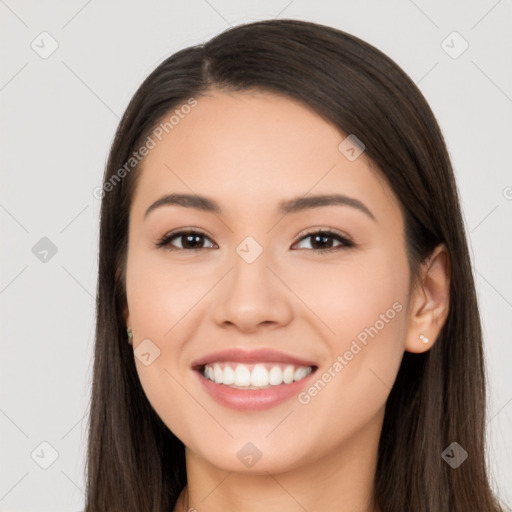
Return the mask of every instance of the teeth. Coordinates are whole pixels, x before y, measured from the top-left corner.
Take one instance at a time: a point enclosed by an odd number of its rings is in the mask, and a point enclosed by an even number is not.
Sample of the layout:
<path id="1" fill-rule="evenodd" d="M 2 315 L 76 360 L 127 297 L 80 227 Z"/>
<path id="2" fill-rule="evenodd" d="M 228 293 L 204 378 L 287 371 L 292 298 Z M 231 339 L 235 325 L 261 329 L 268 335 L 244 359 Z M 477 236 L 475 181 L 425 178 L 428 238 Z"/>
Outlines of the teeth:
<path id="1" fill-rule="evenodd" d="M 275 366 L 270 370 L 269 377 L 269 383 L 272 385 L 279 385 L 282 383 L 283 377 L 281 368 L 279 366 Z"/>
<path id="2" fill-rule="evenodd" d="M 234 372 L 232 368 L 228 366 L 226 366 L 223 371 L 223 384 L 227 385 L 231 385 L 234 384 Z"/>
<path id="3" fill-rule="evenodd" d="M 218 364 L 215 364 L 213 368 L 214 376 L 214 381 L 217 383 L 223 383 L 223 371 Z"/>
<path id="4" fill-rule="evenodd" d="M 304 367 L 300 367 L 295 370 L 293 379 L 296 381 L 300 380 L 305 377 L 310 373 L 308 370 L 309 369 Z"/>
<path id="5" fill-rule="evenodd" d="M 265 367 L 260 365 L 256 365 L 252 371 L 251 376 L 251 385 L 253 386 L 260 387 L 267 386 L 269 382 L 268 381 L 268 372 Z"/>
<path id="6" fill-rule="evenodd" d="M 213 363 L 205 366 L 203 376 L 218 384 L 222 384 L 237 388 L 259 389 L 284 384 L 288 384 L 303 379 L 312 372 L 312 367 L 296 366 L 292 365 L 264 364 L 247 365 L 239 363 Z"/>
<path id="7" fill-rule="evenodd" d="M 283 380 L 285 384 L 289 384 L 293 382 L 294 374 L 294 370 L 295 370 L 293 366 L 287 366 L 283 372 Z"/>
<path id="8" fill-rule="evenodd" d="M 235 370 L 234 375 L 234 384 L 237 386 L 249 386 L 251 383 L 251 374 L 249 370 L 246 366 L 242 365 L 238 365 Z"/>

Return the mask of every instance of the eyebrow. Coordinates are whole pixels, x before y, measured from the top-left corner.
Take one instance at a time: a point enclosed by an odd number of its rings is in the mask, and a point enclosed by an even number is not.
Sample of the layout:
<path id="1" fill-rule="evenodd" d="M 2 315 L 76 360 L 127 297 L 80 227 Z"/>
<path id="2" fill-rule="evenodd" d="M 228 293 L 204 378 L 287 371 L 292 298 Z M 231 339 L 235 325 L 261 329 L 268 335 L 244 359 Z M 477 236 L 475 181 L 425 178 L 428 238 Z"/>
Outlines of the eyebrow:
<path id="1" fill-rule="evenodd" d="M 343 195 L 335 194 L 319 195 L 301 197 L 285 200 L 278 203 L 278 212 L 285 214 L 297 212 L 320 207 L 336 205 L 349 206 L 359 210 L 364 213 L 372 219 L 376 220 L 373 214 L 366 205 L 357 199 Z M 143 216 L 146 218 L 150 212 L 162 206 L 175 205 L 218 214 L 223 213 L 220 205 L 213 199 L 203 196 L 188 194 L 171 193 L 163 196 L 150 205 Z"/>

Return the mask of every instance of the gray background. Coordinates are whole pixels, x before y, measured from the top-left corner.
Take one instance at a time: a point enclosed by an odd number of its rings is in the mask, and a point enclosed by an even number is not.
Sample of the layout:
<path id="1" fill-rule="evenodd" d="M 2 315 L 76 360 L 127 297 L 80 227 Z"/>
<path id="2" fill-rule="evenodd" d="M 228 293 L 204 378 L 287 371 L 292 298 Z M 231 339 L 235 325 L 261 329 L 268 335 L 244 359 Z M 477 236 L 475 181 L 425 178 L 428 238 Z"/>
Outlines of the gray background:
<path id="1" fill-rule="evenodd" d="M 1 324 L 1 428 L 0 511 L 69 511 L 83 509 L 86 420 L 91 380 L 97 265 L 99 201 L 91 193 L 101 182 L 107 154 L 119 118 L 140 82 L 166 57 L 182 48 L 205 40 L 234 24 L 268 18 L 298 18 L 334 26 L 364 39 L 392 57 L 418 85 L 430 103 L 446 138 L 458 181 L 476 276 L 484 329 L 489 388 L 488 424 L 489 464 L 493 485 L 507 504 L 512 503 L 512 452 L 512 389 L 510 377 L 512 316 L 511 235 L 512 216 L 511 133 L 512 86 L 510 61 L 512 41 L 510 0 L 469 2 L 413 1 L 366 2 L 285 0 L 237 2 L 233 0 L 151 1 L 0 1 L 1 100 L 1 158 L 0 217 L 2 248 L 0 284 Z M 59 46 L 50 56 L 43 54 L 51 50 L 55 40 Z M 460 55 L 465 40 L 470 46 Z"/>

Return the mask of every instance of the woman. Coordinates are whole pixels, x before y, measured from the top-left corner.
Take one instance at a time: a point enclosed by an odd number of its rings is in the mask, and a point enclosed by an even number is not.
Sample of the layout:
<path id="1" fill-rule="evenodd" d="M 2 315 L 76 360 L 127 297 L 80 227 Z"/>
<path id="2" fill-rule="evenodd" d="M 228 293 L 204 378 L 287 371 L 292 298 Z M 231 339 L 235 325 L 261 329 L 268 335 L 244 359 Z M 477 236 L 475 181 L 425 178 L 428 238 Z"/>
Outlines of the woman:
<path id="1" fill-rule="evenodd" d="M 454 175 L 440 129 L 420 90 L 392 60 L 365 42 L 333 28 L 296 20 L 270 20 L 233 27 L 205 44 L 181 50 L 158 66 L 135 93 L 120 123 L 110 153 L 102 190 L 96 342 L 87 467 L 87 511 L 283 510 L 390 511 L 500 511 L 489 485 L 484 459 L 485 395 L 481 324 Z"/>

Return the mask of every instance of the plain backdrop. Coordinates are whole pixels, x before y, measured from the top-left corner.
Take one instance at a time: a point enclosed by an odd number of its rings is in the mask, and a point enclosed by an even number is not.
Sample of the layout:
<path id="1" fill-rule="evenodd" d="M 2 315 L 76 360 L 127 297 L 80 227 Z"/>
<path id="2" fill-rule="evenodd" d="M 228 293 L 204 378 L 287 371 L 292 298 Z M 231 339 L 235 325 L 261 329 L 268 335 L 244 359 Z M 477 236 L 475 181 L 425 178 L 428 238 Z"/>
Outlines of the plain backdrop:
<path id="1" fill-rule="evenodd" d="M 93 196 L 93 189 L 101 184 L 106 158 L 119 119 L 140 82 L 164 59 L 181 48 L 205 41 L 231 25 L 270 18 L 295 18 L 326 24 L 358 36 L 388 54 L 416 82 L 430 104 L 444 133 L 457 177 L 472 256 L 484 328 L 489 400 L 487 429 L 490 471 L 493 485 L 505 503 L 512 504 L 512 387 L 511 383 L 512 329 L 512 179 L 511 170 L 512 101 L 511 60 L 512 38 L 510 1 L 330 1 L 283 0 L 275 1 L 196 0 L 186 1 L 54 1 L 0 0 L 1 184 L 0 188 L 1 262 L 0 289 L 1 319 L 1 381 L 0 428 L 1 434 L 0 511 L 72 511 L 84 509 L 84 469 L 87 429 L 86 417 L 91 386 L 100 201 Z"/>

